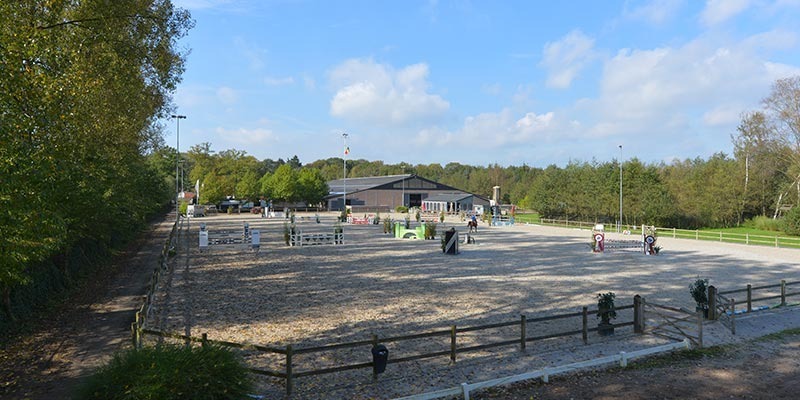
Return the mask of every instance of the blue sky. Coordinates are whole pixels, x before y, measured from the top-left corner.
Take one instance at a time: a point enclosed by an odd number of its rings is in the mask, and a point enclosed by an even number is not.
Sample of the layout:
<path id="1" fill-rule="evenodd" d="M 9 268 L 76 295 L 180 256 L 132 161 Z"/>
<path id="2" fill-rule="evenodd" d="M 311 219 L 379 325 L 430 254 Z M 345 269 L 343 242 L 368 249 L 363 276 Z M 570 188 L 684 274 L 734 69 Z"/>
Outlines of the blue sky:
<path id="1" fill-rule="evenodd" d="M 210 142 L 214 151 L 236 148 L 260 159 L 298 156 L 303 163 L 344 154 L 342 133 L 348 133 L 349 158 L 429 164 L 455 162 L 476 165 L 490 164 L 544 166 L 566 162 L 639 158 L 647 163 L 708 156 L 717 152 L 732 153 L 731 140 L 743 112 L 759 108 L 775 80 L 800 74 L 800 0 L 508 1 L 366 1 L 175 0 L 176 5 L 190 10 L 197 25 L 179 45 L 191 51 L 183 81 L 174 97 L 177 112 L 188 117 L 181 121 L 181 151 L 197 143 Z M 175 147 L 175 122 L 166 120 L 166 143 Z"/>

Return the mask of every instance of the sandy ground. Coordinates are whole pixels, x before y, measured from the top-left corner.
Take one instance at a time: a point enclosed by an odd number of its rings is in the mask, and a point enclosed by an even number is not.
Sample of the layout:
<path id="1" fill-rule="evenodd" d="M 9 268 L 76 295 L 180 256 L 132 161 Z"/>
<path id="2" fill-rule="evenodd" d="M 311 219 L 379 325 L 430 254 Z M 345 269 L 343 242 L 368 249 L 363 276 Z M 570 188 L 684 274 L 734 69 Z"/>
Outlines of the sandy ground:
<path id="1" fill-rule="evenodd" d="M 662 234 L 657 243 L 663 248 L 659 256 L 647 256 L 630 250 L 596 255 L 589 250 L 589 231 L 526 225 L 507 227 L 479 227 L 476 244 L 461 246 L 461 255 L 442 255 L 439 240 L 428 241 L 395 239 L 382 233 L 382 225 L 344 225 L 345 244 L 340 246 L 288 247 L 283 242 L 283 220 L 262 219 L 257 215 L 244 214 L 232 216 L 224 215 L 196 219 L 185 225 L 173 274 L 163 289 L 150 323 L 157 328 L 199 336 L 206 332 L 209 338 L 282 347 L 290 344 L 297 348 L 370 339 L 373 334 L 380 338 L 449 329 L 451 325 L 470 326 L 579 311 L 584 305 L 594 309 L 597 293 L 615 291 L 618 305 L 630 304 L 636 293 L 651 301 L 689 309 L 695 308 L 687 286 L 698 277 L 707 278 L 721 290 L 780 283 L 781 278 L 794 281 L 800 277 L 800 251 L 666 238 Z M 667 339 L 633 334 L 628 326 L 607 339 L 592 333 L 586 346 L 579 336 L 533 342 L 522 352 L 517 345 L 464 354 L 451 366 L 447 357 L 393 364 L 374 383 L 370 368 L 295 380 L 297 398 L 389 398 L 456 386 L 462 382 L 473 382 L 665 343 Z M 705 344 L 727 343 L 782 327 L 800 326 L 794 313 L 770 323 L 739 321 L 737 338 L 717 322 L 704 326 Z M 198 246 L 199 223 L 205 223 L 212 237 L 222 231 L 240 231 L 243 223 L 261 231 L 262 243 L 258 254 L 245 246 L 213 246 L 201 253 Z M 369 345 L 355 349 L 296 356 L 293 365 L 296 372 L 371 360 Z M 390 358 L 449 349 L 449 336 L 439 338 L 388 343 Z M 519 337 L 519 327 L 459 335 L 459 347 Z M 528 325 L 528 337 L 580 328 L 580 318 Z M 333 232 L 333 214 L 324 214 L 318 225 L 310 215 L 297 223 L 304 232 Z M 278 399 L 285 393 L 282 381 L 259 378 L 259 394 Z M 247 356 L 253 367 L 282 370 L 283 358 Z M 446 223 L 464 233 L 466 225 L 456 220 Z M 630 313 L 620 312 L 619 321 L 630 321 Z M 609 239 L 632 239 L 611 233 Z"/>

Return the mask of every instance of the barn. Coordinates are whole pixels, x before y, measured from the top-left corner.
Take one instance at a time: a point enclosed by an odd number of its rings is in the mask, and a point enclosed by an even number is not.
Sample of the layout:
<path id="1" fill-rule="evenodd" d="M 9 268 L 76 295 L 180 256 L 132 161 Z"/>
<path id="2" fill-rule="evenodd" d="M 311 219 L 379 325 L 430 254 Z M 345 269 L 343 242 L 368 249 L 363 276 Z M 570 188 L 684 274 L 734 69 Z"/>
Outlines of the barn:
<path id="1" fill-rule="evenodd" d="M 450 213 L 474 210 L 475 206 L 488 207 L 490 202 L 487 198 L 460 190 L 413 174 L 405 174 L 375 177 L 368 177 L 341 179 L 329 181 L 330 194 L 323 200 L 329 210 L 343 210 L 343 199 L 354 212 L 361 211 L 381 211 L 393 209 L 399 206 L 414 207 L 420 207 L 427 211 L 444 211 Z"/>

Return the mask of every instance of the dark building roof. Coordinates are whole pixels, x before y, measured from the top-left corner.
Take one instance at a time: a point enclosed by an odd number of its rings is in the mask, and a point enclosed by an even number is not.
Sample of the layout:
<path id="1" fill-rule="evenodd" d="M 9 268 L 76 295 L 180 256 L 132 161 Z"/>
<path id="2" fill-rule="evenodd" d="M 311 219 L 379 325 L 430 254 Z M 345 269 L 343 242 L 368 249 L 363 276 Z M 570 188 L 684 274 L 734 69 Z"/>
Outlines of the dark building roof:
<path id="1" fill-rule="evenodd" d="M 469 193 L 459 192 L 457 193 L 441 193 L 432 195 L 423 200 L 425 201 L 434 202 L 449 202 L 447 203 L 455 202 L 459 202 L 476 195 L 474 195 Z"/>
<path id="2" fill-rule="evenodd" d="M 346 190 L 348 195 L 368 190 L 377 189 L 399 189 L 403 187 L 407 190 L 414 190 L 435 191 L 440 192 L 444 191 L 450 193 L 436 193 L 425 200 L 429 200 L 437 196 L 447 195 L 449 200 L 433 200 L 436 201 L 448 201 L 452 202 L 474 196 L 487 201 L 484 197 L 466 192 L 413 174 L 403 174 L 401 175 L 375 176 L 371 177 L 349 178 L 345 181 L 344 179 L 333 180 L 328 182 L 329 190 L 329 195 L 324 198 L 327 200 L 342 196 L 346 186 Z M 404 180 L 406 182 L 401 185 Z M 456 198 L 459 200 L 452 200 Z"/>
<path id="3" fill-rule="evenodd" d="M 345 184 L 348 193 L 351 193 L 375 188 L 396 182 L 409 178 L 414 175 L 406 174 L 401 175 L 377 176 L 371 177 L 349 178 L 345 181 L 344 179 L 340 179 L 329 181 L 328 184 L 331 194 L 337 194 L 341 195 L 344 191 Z"/>

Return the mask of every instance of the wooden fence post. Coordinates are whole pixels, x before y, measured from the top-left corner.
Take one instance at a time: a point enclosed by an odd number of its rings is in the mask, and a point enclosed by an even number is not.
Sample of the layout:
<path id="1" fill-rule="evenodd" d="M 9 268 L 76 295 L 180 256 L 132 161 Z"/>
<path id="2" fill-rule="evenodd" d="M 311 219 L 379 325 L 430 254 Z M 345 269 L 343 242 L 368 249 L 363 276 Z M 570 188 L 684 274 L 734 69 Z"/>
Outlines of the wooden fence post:
<path id="1" fill-rule="evenodd" d="M 698 330 L 698 344 L 699 348 L 703 348 L 703 322 L 704 318 L 703 311 L 701 310 L 697 312 Z"/>
<path id="2" fill-rule="evenodd" d="M 527 324 L 525 315 L 521 315 L 521 337 L 520 342 L 521 350 L 525 351 L 526 347 L 526 326 Z"/>
<path id="3" fill-rule="evenodd" d="M 582 338 L 585 345 L 589 344 L 588 343 L 588 307 L 584 306 L 582 309 Z"/>
<path id="4" fill-rule="evenodd" d="M 781 306 L 785 306 L 786 304 L 786 282 L 785 280 L 781 280 Z"/>
<path id="5" fill-rule="evenodd" d="M 638 294 L 634 296 L 633 306 L 634 304 L 634 333 L 642 334 L 645 330 L 645 324 L 643 299 Z"/>
<path id="6" fill-rule="evenodd" d="M 746 291 L 747 297 L 747 313 L 752 312 L 752 288 L 751 284 L 747 284 L 747 293 Z"/>
<path id="7" fill-rule="evenodd" d="M 456 362 L 456 325 L 452 325 L 451 328 L 451 355 L 450 353 L 451 362 L 454 363 Z"/>
<path id="8" fill-rule="evenodd" d="M 372 342 L 373 348 L 374 348 L 378 346 L 378 338 L 377 334 L 372 334 Z M 372 379 L 373 377 L 373 382 L 376 382 L 378 378 L 378 375 L 374 366 L 373 364 L 373 374 Z M 373 362 L 374 364 L 374 359 Z"/>
<path id="9" fill-rule="evenodd" d="M 731 328 L 732 334 L 736 335 L 735 328 L 735 308 L 736 302 L 735 304 L 735 299 L 731 298 L 729 303 L 731 312 L 730 318 L 731 320 Z"/>
<path id="10" fill-rule="evenodd" d="M 291 344 L 286 346 L 286 390 L 287 396 L 291 396 L 293 388 L 292 365 L 292 358 L 293 352 Z"/>
<path id="11" fill-rule="evenodd" d="M 142 331 L 141 314 L 142 313 L 137 311 L 135 315 L 135 340 L 134 338 L 135 344 L 135 348 L 137 349 L 141 349 L 142 345 Z"/>
<path id="12" fill-rule="evenodd" d="M 714 320 L 718 319 L 719 315 L 717 313 L 717 288 L 711 284 L 708 288 L 708 295 L 707 293 L 708 301 L 708 306 L 709 308 L 708 317 L 710 320 Z"/>
<path id="13" fill-rule="evenodd" d="M 208 340 L 207 333 L 202 333 L 201 338 L 201 347 L 206 348 L 208 345 Z"/>

